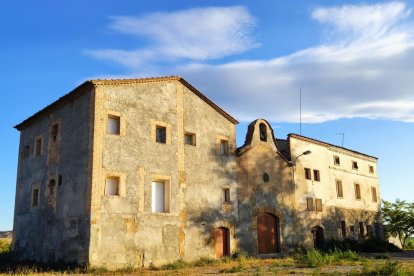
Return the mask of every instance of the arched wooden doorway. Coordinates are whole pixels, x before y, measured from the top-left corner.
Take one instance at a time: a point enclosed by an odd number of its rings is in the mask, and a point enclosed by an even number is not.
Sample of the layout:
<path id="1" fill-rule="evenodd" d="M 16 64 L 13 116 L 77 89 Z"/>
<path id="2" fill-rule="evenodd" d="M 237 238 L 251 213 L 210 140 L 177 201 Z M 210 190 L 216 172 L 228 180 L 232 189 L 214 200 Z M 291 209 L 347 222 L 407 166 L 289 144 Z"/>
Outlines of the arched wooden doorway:
<path id="1" fill-rule="evenodd" d="M 271 214 L 267 213 L 262 213 L 258 215 L 257 231 L 258 243 L 258 254 L 267 254 L 278 253 L 280 252 L 279 235 L 278 231 L 279 221 L 277 217 Z"/>
<path id="2" fill-rule="evenodd" d="M 228 228 L 222 227 L 220 227 L 215 229 L 215 249 L 216 257 L 220 257 L 229 255 L 230 253 L 230 233 Z"/>
<path id="3" fill-rule="evenodd" d="M 322 249 L 324 246 L 324 235 L 323 228 L 319 226 L 315 226 L 312 228 L 312 232 L 314 244 L 314 248 L 318 249 Z"/>

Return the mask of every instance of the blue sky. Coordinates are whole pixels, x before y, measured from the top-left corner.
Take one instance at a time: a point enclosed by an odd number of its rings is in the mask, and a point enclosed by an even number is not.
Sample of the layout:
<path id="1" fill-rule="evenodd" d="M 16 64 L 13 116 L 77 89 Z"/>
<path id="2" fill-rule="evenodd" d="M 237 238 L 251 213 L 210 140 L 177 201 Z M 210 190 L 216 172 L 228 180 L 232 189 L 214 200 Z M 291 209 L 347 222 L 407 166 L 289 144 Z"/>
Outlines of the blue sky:
<path id="1" fill-rule="evenodd" d="M 88 79 L 180 75 L 241 121 L 238 127 L 238 146 L 242 145 L 248 122 L 262 116 L 272 123 L 278 138 L 284 138 L 289 132 L 299 132 L 298 119 L 298 99 L 300 87 L 302 91 L 303 135 L 340 145 L 342 137 L 337 133 L 345 133 L 344 146 L 379 158 L 378 168 L 382 198 L 388 200 L 399 198 L 412 201 L 414 185 L 411 174 L 414 164 L 414 27 L 413 2 L 357 1 L 121 1 L 96 0 L 80 1 L 33 1 L 7 0 L 2 2 L 0 13 L 0 28 L 2 39 L 0 46 L 0 82 L 2 90 L 0 136 L 3 148 L 1 157 L 0 230 L 12 229 L 19 133 L 12 127 Z"/>

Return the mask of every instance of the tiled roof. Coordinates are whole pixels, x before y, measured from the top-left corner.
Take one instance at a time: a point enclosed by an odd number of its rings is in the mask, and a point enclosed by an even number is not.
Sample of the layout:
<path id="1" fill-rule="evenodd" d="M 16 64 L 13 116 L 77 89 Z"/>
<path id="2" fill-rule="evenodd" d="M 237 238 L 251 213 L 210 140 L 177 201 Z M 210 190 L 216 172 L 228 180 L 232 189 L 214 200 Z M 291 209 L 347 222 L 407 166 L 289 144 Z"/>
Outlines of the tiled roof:
<path id="1" fill-rule="evenodd" d="M 181 77 L 179 76 L 171 76 L 167 77 L 140 78 L 134 79 L 103 79 L 89 80 L 85 82 L 70 92 L 44 108 L 14 127 L 20 131 L 26 128 L 35 122 L 43 118 L 53 112 L 59 109 L 66 104 L 73 101 L 79 97 L 83 95 L 92 89 L 96 86 L 103 85 L 120 85 L 124 84 L 147 83 L 153 82 L 174 81 L 178 81 L 216 110 L 218 112 L 231 122 L 234 124 L 238 124 L 237 120 L 213 102 L 198 90 Z"/>

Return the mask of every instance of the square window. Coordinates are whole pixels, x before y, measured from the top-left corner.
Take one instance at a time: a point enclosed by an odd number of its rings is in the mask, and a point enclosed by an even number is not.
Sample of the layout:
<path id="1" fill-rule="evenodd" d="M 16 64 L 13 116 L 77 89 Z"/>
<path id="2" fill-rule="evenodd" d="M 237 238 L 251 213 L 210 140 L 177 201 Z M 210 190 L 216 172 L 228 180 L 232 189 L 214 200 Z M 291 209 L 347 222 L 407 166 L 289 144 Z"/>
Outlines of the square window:
<path id="1" fill-rule="evenodd" d="M 155 213 L 165 213 L 169 212 L 170 207 L 169 206 L 169 187 L 168 183 L 164 182 L 160 182 L 156 181 L 157 182 L 152 182 L 152 212 Z"/>
<path id="2" fill-rule="evenodd" d="M 315 199 L 315 205 L 316 205 L 315 207 L 316 211 L 321 212 L 322 212 L 322 200 L 320 199 Z"/>
<path id="3" fill-rule="evenodd" d="M 319 182 L 320 180 L 320 175 L 319 170 L 313 170 L 314 178 L 314 180 Z"/>
<path id="4" fill-rule="evenodd" d="M 374 174 L 374 167 L 371 165 L 369 165 L 369 172 L 370 174 Z"/>
<path id="5" fill-rule="evenodd" d="M 37 138 L 35 142 L 35 157 L 40 156 L 42 152 L 42 140 L 41 138 Z"/>
<path id="6" fill-rule="evenodd" d="M 120 135 L 120 117 L 118 116 L 112 115 L 108 115 L 107 122 L 107 133 L 109 134 Z"/>
<path id="7" fill-rule="evenodd" d="M 106 178 L 105 189 L 105 195 L 112 196 L 119 196 L 119 190 L 120 178 L 118 177 L 108 177 Z"/>
<path id="8" fill-rule="evenodd" d="M 358 170 L 358 163 L 356 161 L 352 161 L 352 169 L 354 170 Z"/>
<path id="9" fill-rule="evenodd" d="M 35 189 L 33 189 L 32 192 L 32 207 L 34 207 L 38 206 L 39 202 L 39 189 L 37 188 Z"/>
<path id="10" fill-rule="evenodd" d="M 22 152 L 23 158 L 24 159 L 25 159 L 29 157 L 30 153 L 30 145 L 26 145 L 23 149 L 23 154 Z"/>
<path id="11" fill-rule="evenodd" d="M 361 198 L 360 184 L 355 184 L 355 196 L 357 200 L 360 200 Z"/>
<path id="12" fill-rule="evenodd" d="M 162 126 L 156 126 L 156 141 L 157 143 L 161 143 L 165 144 L 166 142 L 166 127 Z"/>
<path id="13" fill-rule="evenodd" d="M 340 157 L 336 155 L 332 158 L 334 158 L 334 165 L 335 165 L 339 166 L 340 164 Z"/>
<path id="14" fill-rule="evenodd" d="M 339 198 L 343 198 L 343 192 L 342 181 L 340 180 L 336 180 L 336 181 L 337 197 Z"/>
<path id="15" fill-rule="evenodd" d="M 56 142 L 57 140 L 59 129 L 59 128 L 58 124 L 54 124 L 52 127 L 51 134 L 51 138 L 53 142 Z"/>
<path id="16" fill-rule="evenodd" d="M 196 138 L 195 134 L 191 133 L 185 133 L 184 138 L 184 143 L 187 145 L 191 145 L 195 146 L 196 144 Z"/>
<path id="17" fill-rule="evenodd" d="M 229 151 L 229 144 L 227 140 L 221 140 L 220 143 L 220 155 L 228 155 Z"/>
<path id="18" fill-rule="evenodd" d="M 305 175 L 305 179 L 310 180 L 311 180 L 311 170 L 308 168 L 304 168 Z"/>
<path id="19" fill-rule="evenodd" d="M 308 211 L 312 211 L 314 210 L 313 205 L 313 198 L 307 198 L 307 209 Z"/>
<path id="20" fill-rule="evenodd" d="M 226 188 L 222 190 L 222 202 L 226 203 L 230 203 L 230 189 L 228 188 Z"/>

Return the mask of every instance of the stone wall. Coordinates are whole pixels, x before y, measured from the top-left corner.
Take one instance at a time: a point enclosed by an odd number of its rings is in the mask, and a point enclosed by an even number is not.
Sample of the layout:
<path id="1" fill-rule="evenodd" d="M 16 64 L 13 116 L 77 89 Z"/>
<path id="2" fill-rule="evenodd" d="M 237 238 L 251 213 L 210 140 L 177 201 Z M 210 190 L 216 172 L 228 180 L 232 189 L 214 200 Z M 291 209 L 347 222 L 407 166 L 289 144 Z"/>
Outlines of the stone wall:
<path id="1" fill-rule="evenodd" d="M 232 155 L 219 158 L 215 152 L 218 135 L 227 136 L 234 151 L 235 143 L 235 129 L 234 125 L 178 81 L 162 81 L 158 82 L 140 83 L 120 85 L 98 85 L 96 89 L 94 169 L 92 183 L 92 212 L 90 264 L 117 267 L 128 265 L 139 266 L 157 265 L 174 261 L 180 258 L 191 260 L 203 256 L 214 256 L 214 245 L 211 245 L 211 230 L 218 221 L 234 220 L 238 206 L 233 206 L 229 212 L 223 212 L 221 204 L 221 186 L 230 186 L 235 199 L 235 163 Z M 151 213 L 151 183 L 158 180 L 165 181 L 170 187 L 170 207 L 168 213 Z M 105 179 L 108 175 L 120 177 L 120 196 L 104 196 Z M 106 134 L 105 122 L 108 114 L 117 114 L 121 119 L 121 135 Z M 167 131 L 166 144 L 155 143 L 155 125 L 165 126 Z M 196 135 L 196 145 L 184 145 L 184 132 L 190 132 Z"/>
<path id="2" fill-rule="evenodd" d="M 21 131 L 19 155 L 19 163 L 16 188 L 13 249 L 21 259 L 28 259 L 37 261 L 50 262 L 61 260 L 68 262 L 86 262 L 89 242 L 89 218 L 86 193 L 88 177 L 88 168 L 91 97 L 92 93 L 89 92 L 69 103 Z M 34 189 L 38 189 L 39 193 L 37 206 L 32 206 L 32 194 Z M 58 124 L 58 132 L 54 143 L 52 136 L 52 126 Z M 36 141 L 41 138 L 41 146 L 40 155 L 36 154 Z M 23 157 L 26 145 L 30 145 L 30 152 L 27 158 Z"/>

